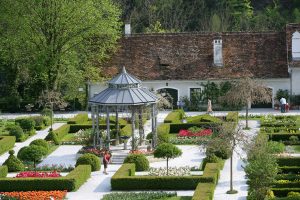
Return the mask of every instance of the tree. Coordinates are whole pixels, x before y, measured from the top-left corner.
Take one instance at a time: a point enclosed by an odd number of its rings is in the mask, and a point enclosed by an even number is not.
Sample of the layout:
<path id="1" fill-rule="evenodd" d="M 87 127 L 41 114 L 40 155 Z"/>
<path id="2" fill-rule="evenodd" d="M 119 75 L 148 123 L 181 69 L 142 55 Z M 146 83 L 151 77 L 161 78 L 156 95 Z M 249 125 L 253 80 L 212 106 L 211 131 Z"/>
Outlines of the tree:
<path id="1" fill-rule="evenodd" d="M 46 149 L 43 147 L 34 145 L 30 145 L 30 146 L 23 147 L 18 153 L 17 157 L 22 160 L 24 161 L 28 161 L 33 162 L 34 166 L 35 169 L 36 167 L 36 163 L 40 161 L 43 157 L 43 156 L 47 155 L 47 149 Z"/>
<path id="2" fill-rule="evenodd" d="M 74 70 L 79 73 L 72 73 L 73 79 L 77 81 L 78 77 L 84 76 L 86 69 L 91 67 L 95 68 L 95 63 L 100 63 L 107 58 L 109 54 L 114 48 L 117 40 L 120 36 L 120 30 L 121 24 L 119 21 L 120 12 L 117 6 L 109 0 L 80 0 L 76 1 L 40 0 L 25 1 L 21 0 L 2 0 L 0 4 L 1 13 L 0 24 L 5 24 L 1 30 L 1 37 L 0 44 L 1 48 L 0 55 L 10 67 L 17 70 L 17 77 L 23 77 L 20 73 L 25 72 L 27 78 L 24 85 L 29 85 L 31 92 L 38 96 L 41 91 L 46 89 L 50 91 L 64 91 L 63 80 L 67 71 Z"/>
<path id="3" fill-rule="evenodd" d="M 247 156 L 247 164 L 245 168 L 246 176 L 248 178 L 249 188 L 249 194 L 248 196 L 249 200 L 264 200 L 268 190 L 274 182 L 278 172 L 278 166 L 275 155 L 271 154 L 268 145 L 268 139 L 267 135 L 263 134 L 259 134 L 251 144 L 246 148 L 248 149 Z"/>
<path id="4" fill-rule="evenodd" d="M 154 152 L 154 157 L 157 158 L 166 158 L 167 160 L 167 176 L 168 174 L 168 163 L 169 159 L 175 158 L 181 156 L 182 152 L 179 148 L 172 144 L 168 143 L 163 143 L 158 146 Z"/>
<path id="5" fill-rule="evenodd" d="M 246 110 L 246 128 L 248 128 L 248 116 L 249 106 L 253 103 L 261 102 L 263 103 L 267 103 L 272 101 L 272 98 L 271 91 L 263 84 L 249 77 L 247 77 L 233 83 L 230 89 L 225 95 L 220 99 L 228 104 L 234 105 L 236 106 L 241 104 L 241 105 L 245 106 Z"/>

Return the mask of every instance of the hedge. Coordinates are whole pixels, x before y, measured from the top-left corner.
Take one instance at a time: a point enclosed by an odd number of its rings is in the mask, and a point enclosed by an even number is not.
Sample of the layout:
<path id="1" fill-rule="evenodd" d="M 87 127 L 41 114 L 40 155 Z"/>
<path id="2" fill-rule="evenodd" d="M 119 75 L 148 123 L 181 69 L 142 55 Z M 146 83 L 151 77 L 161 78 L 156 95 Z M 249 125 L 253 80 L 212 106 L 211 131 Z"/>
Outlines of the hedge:
<path id="1" fill-rule="evenodd" d="M 273 194 L 277 197 L 286 197 L 289 192 L 300 192 L 300 188 L 271 188 L 271 190 L 275 193 Z"/>
<path id="2" fill-rule="evenodd" d="M 221 119 L 207 114 L 203 115 L 199 115 L 191 117 L 188 117 L 187 119 L 187 123 L 193 124 L 206 123 L 204 122 L 209 123 L 221 123 L 222 121 Z"/>
<path id="3" fill-rule="evenodd" d="M 37 191 L 44 190 L 42 191 L 60 190 L 75 191 L 90 177 L 91 173 L 91 166 L 89 165 L 80 165 L 77 167 L 66 176 L 65 177 L 55 178 L 0 178 L 0 184 L 1 192 L 20 191 Z"/>
<path id="4" fill-rule="evenodd" d="M 295 174 L 299 174 L 300 172 L 300 167 L 299 165 L 297 166 L 283 166 L 279 167 L 279 173 L 286 174 L 291 174 L 289 173 Z"/>
<path id="5" fill-rule="evenodd" d="M 9 150 L 13 148 L 15 144 L 16 140 L 16 137 L 14 136 L 3 136 L 1 137 L 0 138 L 0 155 Z"/>
<path id="6" fill-rule="evenodd" d="M 132 125 L 130 124 L 125 125 L 122 129 L 121 127 L 120 134 L 122 136 L 131 136 L 132 134 Z"/>
<path id="7" fill-rule="evenodd" d="M 170 133 L 175 133 L 175 134 L 179 133 L 179 131 L 183 129 L 187 129 L 192 127 L 194 126 L 202 128 L 209 128 L 214 130 L 216 128 L 220 125 L 221 125 L 221 123 L 207 122 L 203 122 L 199 123 L 187 123 L 177 124 L 173 123 L 169 124 L 170 126 L 169 134 Z"/>
<path id="8" fill-rule="evenodd" d="M 276 141 L 288 141 L 291 136 L 297 136 L 300 141 L 300 133 L 267 133 L 267 134 L 269 138 L 269 140 Z"/>
<path id="9" fill-rule="evenodd" d="M 75 133 L 79 131 L 80 130 L 91 129 L 92 127 L 92 125 L 90 124 L 70 124 L 70 128 L 69 133 Z M 99 129 L 101 130 L 105 130 L 107 129 L 107 125 L 105 124 L 99 124 Z M 110 129 L 115 129 L 115 125 L 114 124 L 110 124 Z M 120 125 L 120 128 L 122 132 L 122 128 L 126 127 L 124 125 Z M 131 134 L 131 126 L 129 123 L 130 131 L 130 136 Z"/>
<path id="10" fill-rule="evenodd" d="M 66 122 L 69 124 L 82 124 L 88 121 L 88 113 L 82 113 L 78 114 L 72 118 L 68 120 L 70 121 Z"/>
<path id="11" fill-rule="evenodd" d="M 285 183 L 275 182 L 273 183 L 272 187 L 277 188 L 300 188 L 300 181 L 291 181 L 289 182 L 283 182 Z"/>
<path id="12" fill-rule="evenodd" d="M 114 174 L 111 180 L 111 184 L 112 190 L 172 190 L 193 190 L 197 187 L 198 183 L 212 183 L 212 184 L 216 183 L 219 176 L 219 165 L 216 163 L 208 163 L 204 171 L 203 176 L 134 176 L 135 172 L 135 164 L 123 164 L 119 170 Z"/>
<path id="13" fill-rule="evenodd" d="M 175 110 L 169 113 L 164 120 L 164 123 L 173 123 L 177 122 L 177 123 L 181 121 L 179 120 L 182 120 L 185 114 L 183 110 L 179 109 L 180 110 Z"/>
<path id="14" fill-rule="evenodd" d="M 57 129 L 53 131 L 57 136 L 57 137 L 60 141 L 64 136 L 68 134 L 70 130 L 70 124 L 66 124 Z"/>
<path id="15" fill-rule="evenodd" d="M 8 167 L 6 166 L 0 166 L 0 178 L 5 178 L 7 176 L 8 172 Z"/>
<path id="16" fill-rule="evenodd" d="M 238 120 L 239 115 L 238 112 L 228 112 L 227 116 L 226 117 L 226 121 L 237 122 Z"/>
<path id="17" fill-rule="evenodd" d="M 279 166 L 300 166 L 300 157 L 279 157 L 278 159 L 277 157 L 277 162 Z"/>
<path id="18" fill-rule="evenodd" d="M 214 194 L 214 192 L 216 185 L 212 183 L 199 183 L 193 195 L 192 200 L 213 200 Z"/>

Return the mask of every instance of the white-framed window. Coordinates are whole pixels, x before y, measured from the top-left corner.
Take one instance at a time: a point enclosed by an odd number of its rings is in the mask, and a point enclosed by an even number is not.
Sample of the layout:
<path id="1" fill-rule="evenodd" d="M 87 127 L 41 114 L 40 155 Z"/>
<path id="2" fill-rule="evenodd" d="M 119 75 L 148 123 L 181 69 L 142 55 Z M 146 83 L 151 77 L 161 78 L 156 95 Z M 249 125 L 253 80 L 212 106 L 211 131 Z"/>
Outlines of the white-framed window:
<path id="1" fill-rule="evenodd" d="M 214 65 L 217 66 L 223 66 L 222 48 L 222 39 L 214 39 L 213 43 L 214 57 Z"/>
<path id="2" fill-rule="evenodd" d="M 297 61 L 298 60 L 299 62 L 300 58 L 300 33 L 297 31 L 293 33 L 292 40 L 292 59 Z"/>

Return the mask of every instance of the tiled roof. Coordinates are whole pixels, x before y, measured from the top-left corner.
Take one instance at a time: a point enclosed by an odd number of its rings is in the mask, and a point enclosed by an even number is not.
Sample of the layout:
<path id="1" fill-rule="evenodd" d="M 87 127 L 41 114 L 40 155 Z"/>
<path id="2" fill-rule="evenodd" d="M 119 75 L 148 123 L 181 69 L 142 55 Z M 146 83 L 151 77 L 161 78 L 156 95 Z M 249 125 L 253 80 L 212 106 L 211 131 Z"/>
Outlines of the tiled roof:
<path id="1" fill-rule="evenodd" d="M 193 80 L 224 79 L 239 78 L 250 75 L 256 78 L 288 78 L 288 70 L 285 32 L 236 32 L 234 33 L 185 33 L 163 34 L 139 34 L 121 38 L 119 42 L 119 47 L 117 51 L 111 58 L 102 68 L 105 74 L 109 77 L 116 75 L 124 65 L 131 74 L 133 74 L 142 80 Z M 213 66 L 213 40 L 221 37 L 223 46 L 222 50 L 224 67 Z"/>

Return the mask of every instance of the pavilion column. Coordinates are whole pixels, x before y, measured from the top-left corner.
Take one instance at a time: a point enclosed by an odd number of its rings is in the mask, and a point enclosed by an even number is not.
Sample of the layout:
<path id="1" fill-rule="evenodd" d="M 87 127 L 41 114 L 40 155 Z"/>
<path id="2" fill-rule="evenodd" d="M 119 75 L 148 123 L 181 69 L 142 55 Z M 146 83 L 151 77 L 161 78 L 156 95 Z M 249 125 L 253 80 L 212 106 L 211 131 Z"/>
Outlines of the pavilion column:
<path id="1" fill-rule="evenodd" d="M 106 140 L 107 138 L 107 149 L 110 150 L 110 121 L 109 114 L 110 110 L 109 112 L 109 108 L 107 105 L 106 112 L 106 117 L 107 131 L 107 135 Z"/>
<path id="2" fill-rule="evenodd" d="M 116 108 L 116 114 L 115 112 L 116 118 L 116 122 L 115 126 L 116 130 L 116 145 L 118 145 L 120 141 L 118 140 L 120 140 L 119 135 L 120 134 L 119 131 L 120 131 L 119 122 L 118 109 L 118 105 Z"/>
<path id="3" fill-rule="evenodd" d="M 100 137 L 99 122 L 99 105 L 97 105 L 96 108 L 96 120 L 95 118 L 96 122 L 96 146 L 99 146 L 101 149 L 100 145 L 101 141 L 100 143 L 101 138 Z"/>
<path id="4" fill-rule="evenodd" d="M 138 110 L 138 114 L 139 126 L 139 145 L 142 145 L 142 143 L 144 139 L 144 134 L 143 119 L 143 115 L 142 117 L 143 109 L 141 105 Z"/>
<path id="5" fill-rule="evenodd" d="M 152 118 L 151 116 L 152 122 L 152 148 L 155 148 L 157 144 L 157 124 L 156 109 L 155 104 L 152 104 L 152 109 L 151 107 L 152 114 L 151 112 Z"/>
<path id="6" fill-rule="evenodd" d="M 135 108 L 133 105 L 132 108 L 131 120 L 132 126 L 132 150 L 135 150 Z"/>
<path id="7" fill-rule="evenodd" d="M 92 123 L 93 137 L 93 145 L 95 149 L 96 147 L 96 138 L 95 123 L 95 106 L 93 105 L 91 105 L 91 113 Z"/>

